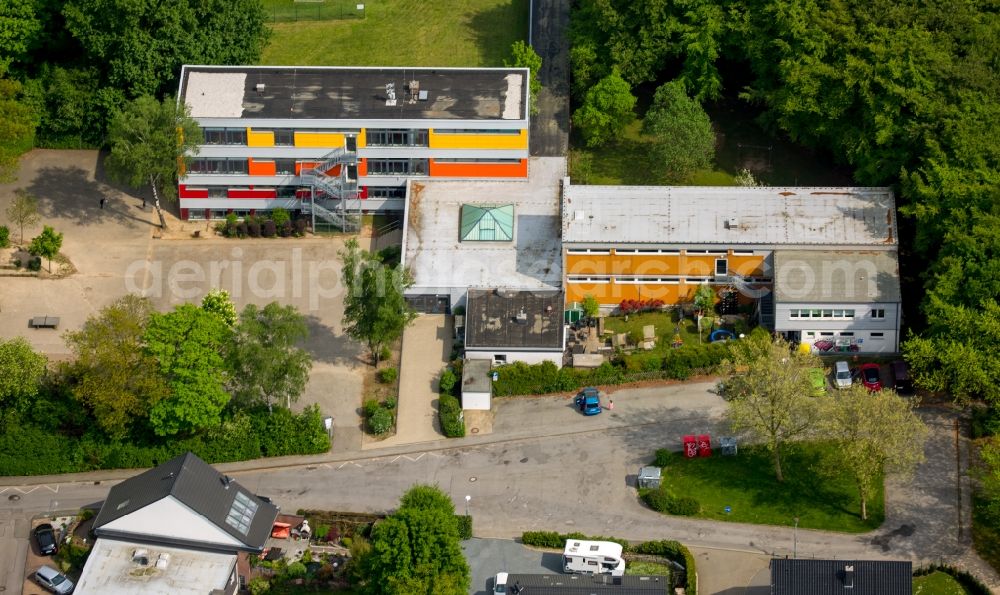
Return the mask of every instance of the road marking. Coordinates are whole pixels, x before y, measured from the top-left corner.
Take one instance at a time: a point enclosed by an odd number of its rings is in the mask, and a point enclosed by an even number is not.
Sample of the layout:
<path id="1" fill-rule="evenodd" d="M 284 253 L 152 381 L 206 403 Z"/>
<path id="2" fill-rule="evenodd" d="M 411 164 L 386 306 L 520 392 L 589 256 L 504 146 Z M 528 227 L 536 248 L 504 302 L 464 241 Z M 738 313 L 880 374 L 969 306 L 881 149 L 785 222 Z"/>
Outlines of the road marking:
<path id="1" fill-rule="evenodd" d="M 354 465 L 354 466 L 359 468 L 363 468 L 361 464 L 356 463 L 353 461 L 348 461 L 343 463 L 337 467 L 338 470 L 348 465 Z"/>
<path id="2" fill-rule="evenodd" d="M 59 485 L 51 486 L 43 484 L 24 488 L 13 486 L 0 488 L 0 494 L 3 494 L 10 490 L 14 490 L 23 495 L 31 494 L 32 493 L 40 488 L 44 488 L 53 493 L 58 493 L 59 489 Z"/>

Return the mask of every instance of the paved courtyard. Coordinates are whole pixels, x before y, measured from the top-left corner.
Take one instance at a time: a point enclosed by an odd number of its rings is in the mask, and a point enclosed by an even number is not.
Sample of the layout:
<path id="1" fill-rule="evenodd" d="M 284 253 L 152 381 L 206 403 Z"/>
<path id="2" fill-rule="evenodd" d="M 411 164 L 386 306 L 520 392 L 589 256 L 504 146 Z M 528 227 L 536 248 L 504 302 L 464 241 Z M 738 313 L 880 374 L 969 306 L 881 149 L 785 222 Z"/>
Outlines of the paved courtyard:
<path id="1" fill-rule="evenodd" d="M 261 306 L 273 301 L 296 306 L 308 319 L 311 336 L 306 346 L 315 362 L 307 389 L 295 407 L 318 403 L 324 414 L 335 416 L 335 449 L 360 449 L 361 437 L 357 413 L 361 398 L 360 347 L 342 333 L 343 304 L 338 251 L 344 245 L 340 239 L 153 239 L 155 212 L 141 209 L 142 200 L 107 182 L 96 151 L 34 151 L 24 157 L 17 182 L 0 186 L 0 213 L 8 206 L 16 188 L 25 188 L 38 197 L 43 221 L 25 232 L 26 239 L 38 233 L 44 223 L 65 234 L 62 252 L 72 261 L 78 272 L 64 279 L 4 278 L 0 286 L 0 338 L 24 336 L 39 350 L 56 359 L 70 357 L 62 333 L 79 328 L 87 318 L 128 292 L 147 295 L 158 309 L 165 310 L 183 302 L 198 302 L 208 290 L 218 286 L 229 291 L 239 309 L 250 302 Z M 38 315 L 59 316 L 59 330 L 28 329 L 27 320 Z"/>

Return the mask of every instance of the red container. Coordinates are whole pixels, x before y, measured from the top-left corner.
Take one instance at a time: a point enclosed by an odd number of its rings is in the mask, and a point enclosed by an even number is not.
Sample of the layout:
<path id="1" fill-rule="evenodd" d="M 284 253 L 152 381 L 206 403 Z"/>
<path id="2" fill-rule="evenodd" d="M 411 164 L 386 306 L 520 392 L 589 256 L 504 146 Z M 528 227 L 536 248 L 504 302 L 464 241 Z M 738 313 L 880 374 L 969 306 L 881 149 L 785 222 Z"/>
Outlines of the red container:
<path id="1" fill-rule="evenodd" d="M 697 448 L 699 456 L 704 457 L 711 457 L 711 440 L 710 435 L 704 434 L 698 436 L 697 441 Z"/>
<path id="2" fill-rule="evenodd" d="M 694 435 L 687 435 L 683 437 L 684 456 L 687 458 L 694 458 L 698 456 L 698 444 Z"/>

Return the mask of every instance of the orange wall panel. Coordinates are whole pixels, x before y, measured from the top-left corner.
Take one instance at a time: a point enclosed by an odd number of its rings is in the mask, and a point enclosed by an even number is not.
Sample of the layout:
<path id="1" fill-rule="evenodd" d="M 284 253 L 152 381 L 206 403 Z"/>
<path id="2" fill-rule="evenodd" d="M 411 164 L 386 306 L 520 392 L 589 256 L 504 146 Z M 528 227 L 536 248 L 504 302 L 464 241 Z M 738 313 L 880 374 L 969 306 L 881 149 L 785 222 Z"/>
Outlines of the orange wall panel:
<path id="1" fill-rule="evenodd" d="M 764 255 L 731 256 L 728 257 L 730 271 L 738 274 L 742 276 L 764 276 Z"/>
<path id="2" fill-rule="evenodd" d="M 591 283 L 566 283 L 566 303 L 581 302 L 588 295 L 594 296 L 602 306 L 614 306 L 627 299 L 640 300 L 659 299 L 668 304 L 674 304 L 678 302 L 679 284 L 660 284 L 656 283 L 644 284 Z"/>
<path id="3" fill-rule="evenodd" d="M 566 254 L 566 274 L 587 274 L 713 276 L 716 258 L 728 258 L 730 270 L 744 276 L 762 276 L 764 256 L 760 255 L 737 256 L 693 255 L 613 254 L 609 255 L 595 254 Z"/>
<path id="4" fill-rule="evenodd" d="M 434 177 L 492 178 L 510 178 L 527 177 L 527 159 L 522 159 L 517 163 L 500 163 L 478 162 L 465 163 L 447 162 L 441 162 L 431 159 L 429 163 L 429 176 Z"/>
<path id="5" fill-rule="evenodd" d="M 358 176 L 367 176 L 367 158 L 362 158 L 358 160 L 357 168 L 358 166 Z"/>
<path id="6" fill-rule="evenodd" d="M 248 165 L 248 174 L 254 176 L 276 176 L 276 165 L 274 161 L 270 160 L 255 160 L 250 157 Z"/>
<path id="7" fill-rule="evenodd" d="M 312 169 L 319 165 L 319 162 L 300 161 L 295 163 L 295 174 L 300 176 L 303 169 Z"/>

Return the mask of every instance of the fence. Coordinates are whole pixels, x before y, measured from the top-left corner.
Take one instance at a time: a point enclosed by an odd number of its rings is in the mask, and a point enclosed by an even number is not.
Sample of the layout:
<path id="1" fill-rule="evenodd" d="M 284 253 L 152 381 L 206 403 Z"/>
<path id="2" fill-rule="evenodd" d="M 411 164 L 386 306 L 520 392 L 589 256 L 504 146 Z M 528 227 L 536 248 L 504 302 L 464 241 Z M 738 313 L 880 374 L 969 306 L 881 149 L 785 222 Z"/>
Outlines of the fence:
<path id="1" fill-rule="evenodd" d="M 264 0 L 265 12 L 269 21 L 275 22 L 317 21 L 332 20 L 365 19 L 366 8 L 357 8 L 366 6 L 364 0 L 313 0 L 309 1 L 287 0 Z"/>

